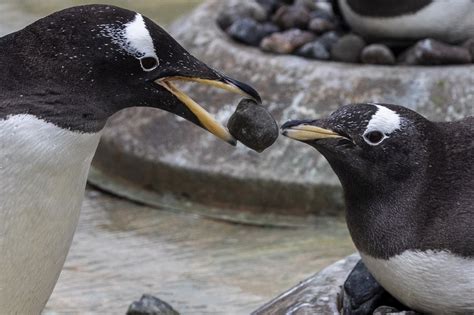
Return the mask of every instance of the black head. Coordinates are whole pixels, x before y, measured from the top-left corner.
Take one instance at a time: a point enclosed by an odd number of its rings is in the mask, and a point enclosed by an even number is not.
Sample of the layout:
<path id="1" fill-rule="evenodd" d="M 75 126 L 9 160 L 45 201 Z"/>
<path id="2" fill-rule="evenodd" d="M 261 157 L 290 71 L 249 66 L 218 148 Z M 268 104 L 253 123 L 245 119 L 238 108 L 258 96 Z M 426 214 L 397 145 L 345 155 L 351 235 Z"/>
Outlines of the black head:
<path id="1" fill-rule="evenodd" d="M 363 187 L 374 191 L 387 190 L 419 173 L 426 164 L 422 163 L 428 156 L 427 148 L 429 139 L 426 134 L 430 129 L 431 123 L 420 115 L 402 106 L 379 104 L 356 104 L 343 106 L 327 118 L 315 120 L 293 121 L 288 122 L 282 126 L 283 135 L 306 143 L 314 147 L 325 156 L 340 179 L 346 190 L 346 194 L 355 187 Z"/>
<path id="2" fill-rule="evenodd" d="M 87 132 L 100 130 L 112 114 L 123 108 L 137 106 L 155 107 L 177 114 L 210 131 L 229 142 L 235 141 L 223 126 L 216 122 L 205 110 L 176 88 L 171 81 L 176 80 L 195 81 L 233 91 L 260 100 L 258 93 L 249 86 L 220 74 L 192 56 L 158 25 L 140 14 L 113 6 L 99 5 L 89 5 L 70 8 L 50 15 L 15 33 L 0 39 L 0 66 L 4 72 L 2 86 L 12 98 L 21 95 L 24 104 L 8 109 L 4 101 L 0 106 L 0 118 L 7 112 L 27 110 L 43 119 L 69 129 Z"/>

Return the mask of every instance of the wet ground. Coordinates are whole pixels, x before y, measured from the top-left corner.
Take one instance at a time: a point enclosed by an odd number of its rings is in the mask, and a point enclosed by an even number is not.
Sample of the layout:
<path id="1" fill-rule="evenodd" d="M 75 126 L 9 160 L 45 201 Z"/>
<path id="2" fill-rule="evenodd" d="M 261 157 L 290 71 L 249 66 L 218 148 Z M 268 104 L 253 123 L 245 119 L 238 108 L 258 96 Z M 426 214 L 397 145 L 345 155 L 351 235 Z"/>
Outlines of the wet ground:
<path id="1" fill-rule="evenodd" d="M 206 219 L 194 215 L 166 211 L 142 206 L 88 188 L 80 221 L 66 264 L 44 314 L 124 314 L 129 304 L 143 293 L 153 294 L 170 303 L 183 314 L 246 314 L 280 293 L 329 264 L 354 251 L 343 220 L 322 218 L 314 227 L 302 229 L 288 229 L 266 228 L 234 224 Z M 0 36 L 18 29 L 50 12 L 87 1 L 12 1 L 0 0 Z M 195 6 L 200 1 L 188 0 L 161 0 L 157 1 L 108 1 L 108 3 L 133 8 L 165 24 Z"/>
<path id="2" fill-rule="evenodd" d="M 79 225 L 65 266 L 55 290 L 47 306 L 45 314 L 123 314 L 131 301 L 138 298 L 143 293 L 151 293 L 170 303 L 184 314 L 247 314 L 270 299 L 329 264 L 354 251 L 343 220 L 323 219 L 314 228 L 300 229 L 276 229 L 230 224 L 141 206 L 89 189 L 87 193 Z"/>

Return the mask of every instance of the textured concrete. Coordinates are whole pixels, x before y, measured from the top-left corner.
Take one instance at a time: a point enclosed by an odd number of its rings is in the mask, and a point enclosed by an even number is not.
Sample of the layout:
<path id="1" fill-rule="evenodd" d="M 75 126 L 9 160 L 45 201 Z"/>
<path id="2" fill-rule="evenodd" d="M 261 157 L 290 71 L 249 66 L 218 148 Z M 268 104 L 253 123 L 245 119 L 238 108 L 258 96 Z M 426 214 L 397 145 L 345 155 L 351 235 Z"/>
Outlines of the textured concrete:
<path id="1" fill-rule="evenodd" d="M 287 315 L 285 314 L 298 315 L 327 314 L 339 314 L 340 304 L 341 287 L 349 274 L 360 259 L 359 254 L 354 254 L 327 267 L 315 275 L 305 280 L 255 311 L 251 315 Z"/>
<path id="2" fill-rule="evenodd" d="M 246 212 L 295 214 L 299 215 L 339 213 L 343 207 L 339 183 L 325 160 L 313 149 L 280 137 L 274 145 L 260 155 L 241 146 L 236 149 L 174 116 L 157 110 L 145 109 L 130 109 L 116 115 L 110 122 L 101 143 L 94 166 L 106 178 L 123 181 L 122 189 L 115 193 L 126 194 L 124 187 L 130 186 L 149 192 L 157 203 L 169 194 L 187 201 Z M 215 17 L 228 0 L 209 0 L 189 16 L 176 22 L 171 29 L 175 37 L 196 56 L 211 65 L 238 79 L 248 82 L 261 92 L 265 104 L 280 124 L 289 119 L 327 116 L 341 104 L 366 101 L 373 101 L 403 104 L 433 119 L 450 120 L 473 114 L 474 94 L 474 66 L 424 67 L 386 67 L 311 61 L 292 56 L 277 56 L 263 53 L 256 49 L 234 43 L 215 25 Z M 239 100 L 227 93 L 198 86 L 186 87 L 192 96 L 223 121 L 229 119 Z M 101 187 L 112 189 L 101 176 Z"/>

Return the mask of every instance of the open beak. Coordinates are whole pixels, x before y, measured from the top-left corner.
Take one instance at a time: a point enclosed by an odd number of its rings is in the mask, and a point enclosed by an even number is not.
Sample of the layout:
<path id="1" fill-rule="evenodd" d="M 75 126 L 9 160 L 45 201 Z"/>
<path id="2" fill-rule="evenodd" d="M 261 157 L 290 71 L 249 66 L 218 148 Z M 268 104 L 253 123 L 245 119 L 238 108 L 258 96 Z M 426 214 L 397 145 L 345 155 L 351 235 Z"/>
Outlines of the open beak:
<path id="1" fill-rule="evenodd" d="M 306 122 L 291 121 L 286 123 L 282 127 L 282 135 L 295 140 L 302 141 L 308 141 L 324 139 L 333 138 L 345 138 L 345 137 L 331 130 L 311 125 Z"/>
<path id="2" fill-rule="evenodd" d="M 188 82 L 194 82 L 214 87 L 245 96 L 255 100 L 257 103 L 261 103 L 261 99 L 258 93 L 251 87 L 246 84 L 230 78 L 223 76 L 217 79 L 206 79 L 194 77 L 176 76 L 171 76 L 158 79 L 155 82 L 163 87 L 176 97 L 197 119 L 200 125 L 216 136 L 232 145 L 236 145 L 237 141 L 229 132 L 227 128 L 217 121 L 211 114 L 176 86 L 173 82 L 177 81 Z"/>

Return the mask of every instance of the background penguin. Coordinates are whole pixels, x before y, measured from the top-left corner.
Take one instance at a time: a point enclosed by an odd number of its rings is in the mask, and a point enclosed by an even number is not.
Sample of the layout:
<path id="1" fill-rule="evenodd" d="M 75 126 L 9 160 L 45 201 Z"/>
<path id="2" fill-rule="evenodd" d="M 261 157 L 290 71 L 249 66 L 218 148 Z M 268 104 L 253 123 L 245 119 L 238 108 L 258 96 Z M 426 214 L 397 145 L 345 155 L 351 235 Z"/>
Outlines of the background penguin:
<path id="1" fill-rule="evenodd" d="M 282 128 L 284 136 L 310 144 L 324 155 L 341 181 L 345 194 L 347 223 L 353 240 L 369 270 L 380 284 L 397 299 L 413 309 L 424 312 L 449 314 L 474 313 L 474 118 L 470 117 L 457 122 L 432 122 L 404 107 L 392 105 L 371 104 L 345 105 L 325 119 L 287 122 Z"/>
<path id="2" fill-rule="evenodd" d="M 356 0 L 335 0 L 346 21 L 356 33 L 370 39 L 396 39 L 405 40 L 410 39 L 433 38 L 448 42 L 458 42 L 466 40 L 472 37 L 474 32 L 474 1 L 469 0 Z"/>
<path id="3" fill-rule="evenodd" d="M 112 6 L 92 5 L 72 8 L 48 16 L 18 32 L 0 39 L 0 189 L 0 314 L 39 314 L 50 296 L 66 257 L 77 222 L 90 164 L 107 119 L 116 112 L 126 107 L 143 106 L 159 108 L 176 114 L 215 134 L 229 143 L 236 142 L 225 128 L 173 84 L 174 80 L 194 81 L 222 88 L 260 100 L 258 93 L 250 87 L 216 72 L 189 54 L 161 28 L 140 14 Z"/>

